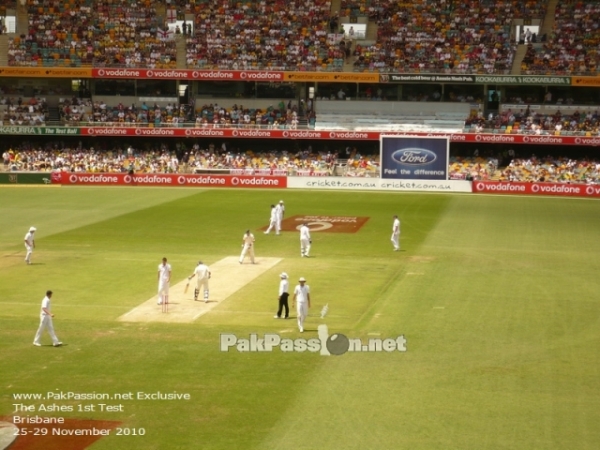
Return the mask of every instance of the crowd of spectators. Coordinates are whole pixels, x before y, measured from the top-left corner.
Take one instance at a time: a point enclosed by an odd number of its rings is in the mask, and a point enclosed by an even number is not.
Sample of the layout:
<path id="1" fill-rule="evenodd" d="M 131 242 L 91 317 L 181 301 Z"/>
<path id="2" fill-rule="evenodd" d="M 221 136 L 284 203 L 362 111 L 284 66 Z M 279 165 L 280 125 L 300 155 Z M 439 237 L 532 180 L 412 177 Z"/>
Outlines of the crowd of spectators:
<path id="1" fill-rule="evenodd" d="M 528 107 L 519 111 L 509 109 L 496 114 L 490 113 L 486 120 L 482 115 L 469 117 L 465 123 L 465 132 L 499 132 L 513 134 L 558 135 L 574 135 L 595 136 L 600 135 L 600 109 L 583 112 L 576 110 L 569 114 L 564 114 L 558 109 L 552 114 L 543 114 L 533 111 Z"/>
<path id="2" fill-rule="evenodd" d="M 276 107 L 271 105 L 264 109 L 258 108 L 247 108 L 241 105 L 236 104 L 229 108 L 222 107 L 217 104 L 206 104 L 199 108 L 196 115 L 195 124 L 196 127 L 207 128 L 237 127 L 252 128 L 258 127 L 272 129 L 284 128 L 289 129 L 297 129 L 300 119 L 299 110 L 296 104 L 290 100 L 287 104 L 281 100 Z M 310 115 L 316 117 L 312 111 Z"/>
<path id="3" fill-rule="evenodd" d="M 357 46 L 354 50 L 355 60 L 354 65 L 356 71 L 371 70 L 404 72 L 467 73 L 508 73 L 511 69 L 516 48 L 511 38 L 510 26 L 514 18 L 543 18 L 546 10 L 546 2 L 508 0 L 499 2 L 485 1 L 448 2 L 443 0 L 439 3 L 420 1 L 407 3 L 390 1 L 374 2 L 367 0 L 343 0 L 342 5 L 342 16 L 365 15 L 377 22 L 378 27 L 376 44 L 365 46 Z"/>
<path id="4" fill-rule="evenodd" d="M 19 146 L 11 148 L 3 153 L 4 171 L 56 171 L 102 173 L 114 172 L 165 173 L 191 173 L 206 170 L 242 170 L 246 173 L 272 173 L 308 175 L 337 175 L 336 166 L 342 162 L 336 153 L 322 151 L 317 153 L 309 146 L 304 149 L 262 152 L 227 148 L 225 143 L 220 148 L 211 143 L 206 149 L 197 144 L 188 149 L 180 147 L 173 149 L 162 143 L 151 149 L 137 149 L 131 146 L 99 149 L 85 148 L 80 142 L 74 149 L 54 142 L 41 147 L 25 142 Z M 449 164 L 449 179 L 456 179 L 572 183 L 600 184 L 600 160 L 586 158 L 576 159 L 548 156 L 542 158 L 532 155 L 526 158 L 515 157 L 514 152 L 509 150 L 506 166 L 501 167 L 497 158 L 476 155 L 468 157 L 451 157 Z M 377 177 L 379 172 L 379 158 L 375 155 L 362 155 L 354 148 L 345 163 L 342 175 L 350 177 Z"/>
<path id="5" fill-rule="evenodd" d="M 174 8 L 191 22 L 185 23 L 186 64 L 188 68 L 280 70 L 342 70 L 347 62 L 352 62 L 356 71 L 463 73 L 507 73 L 511 70 L 516 49 L 510 26 L 515 19 L 544 19 L 548 1 L 493 0 L 456 2 L 445 0 L 434 3 L 418 0 L 407 3 L 388 0 L 342 0 L 340 13 L 331 10 L 331 0 L 263 0 L 259 2 L 196 2 L 174 1 L 158 9 L 156 0 L 112 0 L 108 3 L 89 0 L 25 0 L 30 29 L 10 39 L 8 53 L 9 66 L 79 66 L 83 65 L 164 68 L 177 68 L 176 44 L 166 22 L 165 8 Z M 540 45 L 531 42 L 522 64 L 522 73 L 567 74 L 594 74 L 600 60 L 597 48 L 600 41 L 600 4 L 588 0 L 567 0 L 557 4 L 553 34 Z M 354 45 L 352 37 L 344 34 L 341 18 L 364 16 L 377 23 L 377 38 L 374 43 Z"/>
<path id="6" fill-rule="evenodd" d="M 45 125 L 48 108 L 46 102 L 43 98 L 33 97 L 25 101 L 19 96 L 17 99 L 9 97 L 2 97 L 0 100 L 0 109 L 2 116 L 3 125 L 9 125 L 18 126 L 22 125 L 31 126 L 40 126 Z"/>
<path id="7" fill-rule="evenodd" d="M 189 105 L 170 103 L 161 107 L 155 103 L 148 106 L 145 101 L 140 105 L 132 104 L 128 106 L 121 103 L 114 106 L 109 106 L 103 101 L 93 101 L 89 99 L 72 98 L 60 100 L 59 107 L 60 120 L 67 125 L 76 125 L 80 123 L 98 123 L 123 126 L 152 125 L 156 127 L 163 126 L 180 126 L 184 124 L 198 128 L 228 128 L 232 127 L 251 128 L 284 129 L 296 129 L 300 122 L 300 113 L 307 114 L 305 107 L 301 112 L 295 102 L 290 100 L 287 104 L 281 100 L 276 107 L 272 105 L 266 108 L 247 108 L 242 105 L 236 105 L 226 108 L 215 103 L 206 104 L 193 111 Z M 312 110 L 308 112 L 307 122 L 314 124 L 317 116 Z"/>
<path id="8" fill-rule="evenodd" d="M 600 3 L 589 0 L 566 0 L 558 3 L 556 7 L 554 27 L 551 35 L 545 42 L 539 45 L 529 44 L 527 51 L 521 66 L 522 73 L 529 74 L 595 75 L 600 63 L 600 54 L 597 49 L 600 42 L 600 30 L 598 26 L 600 19 Z"/>
<path id="9" fill-rule="evenodd" d="M 109 2 L 95 2 L 91 0 L 26 0 L 30 30 L 9 40 L 8 57 L 9 66 L 71 66 L 75 67 L 83 65 L 164 68 L 174 68 L 176 64 L 176 48 L 174 40 L 161 40 L 159 31 L 162 24 L 156 14 L 156 8 L 152 0 L 139 1 L 133 0 L 113 0 Z"/>
<path id="10" fill-rule="evenodd" d="M 331 0 L 263 0 L 259 2 L 197 2 L 192 8 L 195 19 L 192 35 L 186 38 L 187 64 L 190 68 L 297 70 L 334 69 L 334 62 L 345 59 L 345 52 L 340 51 L 335 42 L 328 42 L 329 24 L 331 13 Z"/>
<path id="11" fill-rule="evenodd" d="M 314 152 L 310 146 L 303 150 L 287 151 L 256 152 L 251 150 L 227 149 L 225 144 L 218 148 L 212 143 L 206 148 L 200 148 L 199 144 L 195 144 L 189 150 L 181 148 L 171 149 L 163 143 L 152 149 L 137 149 L 131 146 L 99 149 L 85 147 L 80 143 L 73 148 L 55 143 L 49 143 L 44 146 L 37 146 L 27 142 L 3 152 L 4 170 L 11 171 L 55 171 L 100 173 L 107 172 L 127 172 L 131 170 L 141 173 L 179 173 L 213 169 L 240 169 L 248 173 L 266 170 L 278 170 L 285 174 L 294 174 L 298 172 L 332 174 L 337 160 L 337 155 L 327 152 Z"/>

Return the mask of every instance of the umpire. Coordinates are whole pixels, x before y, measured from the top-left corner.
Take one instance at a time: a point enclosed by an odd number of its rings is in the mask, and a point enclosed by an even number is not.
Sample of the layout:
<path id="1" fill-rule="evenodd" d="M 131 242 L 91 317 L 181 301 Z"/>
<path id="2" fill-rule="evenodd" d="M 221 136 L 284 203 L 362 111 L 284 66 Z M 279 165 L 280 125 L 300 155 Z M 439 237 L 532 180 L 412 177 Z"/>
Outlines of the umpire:
<path id="1" fill-rule="evenodd" d="M 289 291 L 289 286 L 288 275 L 284 272 L 280 274 L 279 297 L 278 296 L 279 304 L 277 314 L 273 317 L 279 320 L 282 316 L 283 309 L 285 309 L 285 315 L 283 318 L 286 319 L 289 317 L 289 307 L 288 303 Z"/>

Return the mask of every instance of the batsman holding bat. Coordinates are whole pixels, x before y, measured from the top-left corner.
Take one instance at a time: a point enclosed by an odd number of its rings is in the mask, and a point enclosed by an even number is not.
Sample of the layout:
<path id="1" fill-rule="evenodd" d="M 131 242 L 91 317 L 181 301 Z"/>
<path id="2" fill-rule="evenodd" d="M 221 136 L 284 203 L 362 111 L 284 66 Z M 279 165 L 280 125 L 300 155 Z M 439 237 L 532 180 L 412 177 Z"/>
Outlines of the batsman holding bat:
<path id="1" fill-rule="evenodd" d="M 197 301 L 201 288 L 203 288 L 204 294 L 204 302 L 207 303 L 209 298 L 209 288 L 208 281 L 211 276 L 210 268 L 201 261 L 199 261 L 193 273 L 188 278 L 188 282 L 186 286 L 185 291 L 187 291 L 189 285 L 189 281 L 197 275 L 197 286 L 194 292 L 194 301 Z"/>

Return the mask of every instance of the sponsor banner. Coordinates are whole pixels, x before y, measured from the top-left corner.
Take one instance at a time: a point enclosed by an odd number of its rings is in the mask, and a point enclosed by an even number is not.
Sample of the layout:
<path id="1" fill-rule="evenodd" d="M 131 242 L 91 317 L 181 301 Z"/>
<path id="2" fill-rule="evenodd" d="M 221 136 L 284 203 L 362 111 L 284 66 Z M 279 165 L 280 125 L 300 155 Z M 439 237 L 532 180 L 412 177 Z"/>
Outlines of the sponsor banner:
<path id="1" fill-rule="evenodd" d="M 572 77 L 571 80 L 571 84 L 574 86 L 589 86 L 596 87 L 600 86 L 600 77 Z"/>
<path id="2" fill-rule="evenodd" d="M 351 233 L 356 233 L 368 221 L 369 217 L 349 216 L 329 216 L 307 215 L 296 215 L 284 219 L 281 224 L 281 231 L 299 231 L 302 224 L 306 223 L 311 233 L 316 232 Z M 269 227 L 265 226 L 260 229 L 265 230 Z"/>
<path id="3" fill-rule="evenodd" d="M 339 82 L 372 83 L 379 83 L 380 77 L 378 73 L 352 73 L 330 72 L 284 72 L 284 81 L 305 82 Z"/>
<path id="4" fill-rule="evenodd" d="M 326 171 L 322 171 L 304 170 L 297 170 L 296 172 L 296 176 L 318 176 L 316 177 L 328 176 L 331 174 L 330 173 Z"/>
<path id="5" fill-rule="evenodd" d="M 540 182 L 511 182 L 489 181 L 472 181 L 472 193 L 492 193 L 505 194 L 528 195 L 561 196 L 590 197 L 600 198 L 600 185 L 569 184 Z"/>
<path id="6" fill-rule="evenodd" d="M 199 70 L 177 69 L 142 69 L 120 68 L 100 68 L 96 69 L 92 69 L 92 78 L 116 79 L 157 79 L 180 80 L 198 80 L 221 81 L 256 81 L 275 82 L 284 80 L 284 72 L 280 71 L 246 71 L 224 70 Z"/>
<path id="7" fill-rule="evenodd" d="M 51 174 L 47 173 L 12 173 L 0 173 L 0 184 L 16 185 L 31 184 L 43 185 L 46 184 L 51 184 Z"/>
<path id="8" fill-rule="evenodd" d="M 571 85 L 571 77 L 551 76 L 523 76 L 501 75 L 475 75 L 475 83 L 480 84 L 512 85 Z"/>
<path id="9" fill-rule="evenodd" d="M 471 75 L 439 75 L 431 74 L 433 75 L 405 74 L 382 74 L 380 77 L 380 82 L 384 83 L 391 82 L 397 83 L 404 82 L 418 82 L 439 83 L 443 82 L 462 83 L 475 83 L 475 76 Z"/>
<path id="10" fill-rule="evenodd" d="M 141 127 L 102 126 L 94 127 L 54 127 L 32 126 L 0 126 L 0 135 L 71 135 L 94 136 L 130 136 L 230 138 L 283 139 L 331 140 L 366 141 L 380 140 L 381 136 L 403 136 L 448 138 L 451 142 L 484 143 L 557 145 L 600 146 L 600 137 L 539 135 L 486 134 L 480 133 L 393 132 L 306 130 L 282 130 L 227 128 L 200 128 L 166 127 L 161 128 Z"/>
<path id="11" fill-rule="evenodd" d="M 92 68 L 70 68 L 26 67 L 0 67 L 0 77 L 18 77 L 69 78 L 92 78 Z"/>
<path id="12" fill-rule="evenodd" d="M 402 191 L 435 192 L 457 192 L 468 193 L 472 192 L 471 182 L 463 180 L 446 180 L 442 181 L 432 180 L 428 181 L 412 180 L 400 180 L 373 178 L 349 177 L 287 177 L 287 188 L 302 189 L 347 190 L 387 191 L 392 192 Z"/>
<path id="13" fill-rule="evenodd" d="M 54 172 L 52 178 L 52 182 L 67 185 L 87 185 L 120 186 L 126 185 L 135 186 L 163 186 L 186 187 L 232 187 L 265 188 L 287 188 L 287 178 L 280 176 L 236 175 L 201 175 L 167 174 L 135 174 L 131 175 L 126 173 L 104 173 L 100 174 L 90 173 L 80 173 Z"/>
<path id="14" fill-rule="evenodd" d="M 385 179 L 430 180 L 446 180 L 448 176 L 449 142 L 448 138 L 442 137 L 414 137 L 382 136 L 380 149 L 381 177 Z"/>
<path id="15" fill-rule="evenodd" d="M 5 135 L 80 135 L 80 129 L 76 127 L 51 127 L 17 126 L 0 126 L 0 135 L 4 134 Z"/>

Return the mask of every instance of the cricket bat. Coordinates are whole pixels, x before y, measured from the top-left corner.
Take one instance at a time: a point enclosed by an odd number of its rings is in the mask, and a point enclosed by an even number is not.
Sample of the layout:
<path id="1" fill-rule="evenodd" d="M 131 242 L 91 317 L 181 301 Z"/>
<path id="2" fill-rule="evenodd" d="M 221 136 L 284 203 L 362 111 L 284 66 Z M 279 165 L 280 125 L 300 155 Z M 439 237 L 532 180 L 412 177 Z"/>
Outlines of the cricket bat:
<path id="1" fill-rule="evenodd" d="M 186 283 L 186 285 L 184 289 L 184 293 L 185 295 L 188 291 L 190 283 L 188 283 L 190 282 Z"/>

